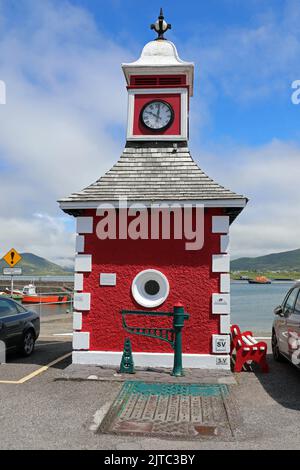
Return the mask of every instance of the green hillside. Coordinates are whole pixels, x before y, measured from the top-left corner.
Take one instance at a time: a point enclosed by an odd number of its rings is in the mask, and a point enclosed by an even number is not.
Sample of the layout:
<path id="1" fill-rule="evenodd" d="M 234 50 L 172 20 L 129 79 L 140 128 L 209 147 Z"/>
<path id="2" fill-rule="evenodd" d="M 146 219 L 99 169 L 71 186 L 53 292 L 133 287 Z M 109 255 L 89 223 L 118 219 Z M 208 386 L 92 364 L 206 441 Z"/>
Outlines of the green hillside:
<path id="1" fill-rule="evenodd" d="M 248 257 L 236 259 L 231 262 L 231 271 L 257 271 L 261 272 L 272 271 L 291 271 L 300 272 L 300 248 L 295 250 L 271 254 L 253 258 L 248 258 Z"/>
<path id="2" fill-rule="evenodd" d="M 272 271 L 291 272 L 291 271 L 300 272 L 300 249 L 295 250 L 271 254 L 253 258 L 247 257 L 236 259 L 231 262 L 231 271 L 252 272 L 268 272 Z M 22 268 L 22 274 L 27 275 L 68 275 L 74 271 L 71 269 L 63 268 L 60 266 L 43 258 L 30 253 L 21 253 L 22 259 L 16 266 Z M 0 275 L 2 274 L 3 268 L 8 266 L 4 260 L 0 260 Z"/>
<path id="3" fill-rule="evenodd" d="M 15 267 L 22 268 L 22 275 L 66 275 L 71 274 L 72 270 L 65 269 L 60 266 L 41 257 L 35 255 L 31 253 L 21 253 L 22 259 Z M 0 276 L 5 268 L 9 267 L 5 261 L 2 258 L 0 261 Z"/>

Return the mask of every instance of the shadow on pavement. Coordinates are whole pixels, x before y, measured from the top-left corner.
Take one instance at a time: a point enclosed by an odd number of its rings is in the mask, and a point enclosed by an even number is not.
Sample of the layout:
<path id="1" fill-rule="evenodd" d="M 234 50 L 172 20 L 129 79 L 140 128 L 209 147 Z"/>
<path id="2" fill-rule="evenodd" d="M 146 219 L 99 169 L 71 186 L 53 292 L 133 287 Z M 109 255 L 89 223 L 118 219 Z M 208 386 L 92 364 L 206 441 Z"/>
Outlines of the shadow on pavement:
<path id="1" fill-rule="evenodd" d="M 72 349 L 72 340 L 61 340 L 57 341 L 53 340 L 38 340 L 36 343 L 35 349 L 32 355 L 28 357 L 24 357 L 15 351 L 8 353 L 7 358 L 7 364 L 18 364 L 42 366 L 48 365 L 48 364 L 66 354 L 71 353 Z M 62 369 L 70 365 L 71 361 L 71 355 L 69 357 L 51 366 L 55 368 Z"/>
<path id="2" fill-rule="evenodd" d="M 300 389 L 300 370 L 287 361 L 280 363 L 274 361 L 271 354 L 267 354 L 267 359 L 270 369 L 270 373 L 262 373 L 260 369 L 255 365 L 253 365 L 253 371 L 266 392 L 276 401 L 285 408 L 296 410 L 300 411 L 300 397 L 299 393 Z"/>

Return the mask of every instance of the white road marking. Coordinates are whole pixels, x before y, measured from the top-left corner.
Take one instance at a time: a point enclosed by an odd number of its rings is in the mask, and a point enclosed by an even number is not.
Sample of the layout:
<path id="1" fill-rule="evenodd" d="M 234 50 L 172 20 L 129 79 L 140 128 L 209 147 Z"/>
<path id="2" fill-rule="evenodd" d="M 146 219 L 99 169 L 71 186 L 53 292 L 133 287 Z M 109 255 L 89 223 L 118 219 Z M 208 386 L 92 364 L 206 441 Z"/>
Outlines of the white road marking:
<path id="1" fill-rule="evenodd" d="M 54 334 L 51 336 L 73 336 L 73 333 L 59 333 L 58 334 Z"/>

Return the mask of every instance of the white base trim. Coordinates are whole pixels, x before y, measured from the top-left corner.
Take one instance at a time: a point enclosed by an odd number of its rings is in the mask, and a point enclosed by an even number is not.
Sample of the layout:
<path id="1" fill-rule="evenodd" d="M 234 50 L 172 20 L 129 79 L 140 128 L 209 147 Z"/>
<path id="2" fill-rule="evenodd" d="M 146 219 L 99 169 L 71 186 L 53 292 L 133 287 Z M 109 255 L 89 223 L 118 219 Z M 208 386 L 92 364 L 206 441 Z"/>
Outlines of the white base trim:
<path id="1" fill-rule="evenodd" d="M 229 354 L 220 355 L 200 354 L 183 354 L 183 367 L 187 368 L 210 369 L 215 369 L 230 370 L 230 358 Z M 123 352 L 103 351 L 73 351 L 72 358 L 73 364 L 97 365 L 114 366 L 119 366 L 120 364 Z M 162 367 L 173 368 L 174 353 L 157 353 L 137 352 L 132 354 L 135 366 L 146 367 Z"/>

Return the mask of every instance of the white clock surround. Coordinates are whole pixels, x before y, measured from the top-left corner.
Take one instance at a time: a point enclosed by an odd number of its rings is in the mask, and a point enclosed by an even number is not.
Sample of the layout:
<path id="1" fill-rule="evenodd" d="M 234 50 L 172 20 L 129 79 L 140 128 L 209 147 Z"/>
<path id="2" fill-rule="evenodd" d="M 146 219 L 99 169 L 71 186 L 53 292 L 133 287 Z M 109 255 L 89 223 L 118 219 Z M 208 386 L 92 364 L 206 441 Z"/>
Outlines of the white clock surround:
<path id="1" fill-rule="evenodd" d="M 187 88 L 169 88 L 151 89 L 147 88 L 143 89 L 128 89 L 128 113 L 127 140 L 146 141 L 152 140 L 159 141 L 186 141 L 188 138 L 188 92 Z M 180 134 L 176 135 L 168 135 L 164 134 L 160 135 L 150 134 L 137 135 L 133 134 L 135 105 L 135 95 L 140 94 L 154 95 L 153 102 L 160 93 L 161 95 L 172 94 L 176 95 L 180 94 L 180 106 L 181 110 L 180 119 Z M 150 98 L 149 101 L 152 101 Z"/>

